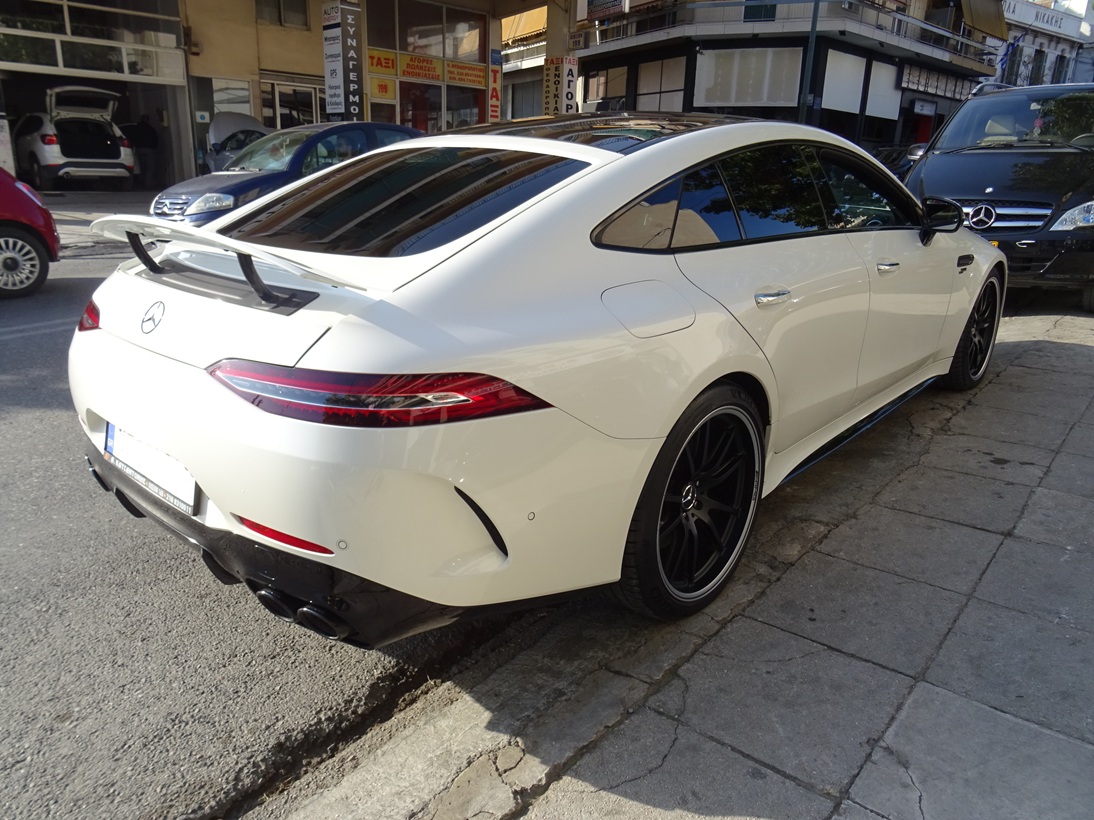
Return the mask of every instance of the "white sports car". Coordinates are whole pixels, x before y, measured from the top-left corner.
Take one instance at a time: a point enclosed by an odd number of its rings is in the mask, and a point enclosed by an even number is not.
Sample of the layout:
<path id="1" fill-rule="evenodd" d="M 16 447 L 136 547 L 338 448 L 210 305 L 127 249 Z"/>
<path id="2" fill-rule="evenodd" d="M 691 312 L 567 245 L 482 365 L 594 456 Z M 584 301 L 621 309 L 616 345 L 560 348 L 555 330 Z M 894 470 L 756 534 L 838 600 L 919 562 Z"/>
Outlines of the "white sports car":
<path id="1" fill-rule="evenodd" d="M 742 557 L 760 497 L 897 402 L 936 378 L 948 389 L 969 389 L 985 378 L 1002 309 L 1007 261 L 993 246 L 963 228 L 960 206 L 938 198 L 920 203 L 871 157 L 842 138 L 805 126 L 694 115 L 609 114 L 520 121 L 409 141 L 332 168 L 200 228 L 129 215 L 100 219 L 93 230 L 131 243 L 136 254 L 94 292 L 70 347 L 70 380 L 93 474 L 131 513 L 149 515 L 197 549 L 217 579 L 245 583 L 270 612 L 331 638 L 371 647 L 470 615 L 584 588 L 606 586 L 628 606 L 659 619 L 687 615 L 715 599 Z"/>

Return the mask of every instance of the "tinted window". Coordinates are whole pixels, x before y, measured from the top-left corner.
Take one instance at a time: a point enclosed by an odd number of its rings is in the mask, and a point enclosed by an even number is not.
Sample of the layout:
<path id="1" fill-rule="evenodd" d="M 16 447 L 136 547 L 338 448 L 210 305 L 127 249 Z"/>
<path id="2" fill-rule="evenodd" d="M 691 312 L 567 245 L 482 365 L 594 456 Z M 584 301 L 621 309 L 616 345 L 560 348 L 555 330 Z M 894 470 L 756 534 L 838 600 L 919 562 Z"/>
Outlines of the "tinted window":
<path id="1" fill-rule="evenodd" d="M 229 236 L 263 245 L 311 251 L 370 256 L 395 257 L 427 251 L 465 235 L 509 211 L 586 167 L 586 163 L 543 155 L 493 149 L 433 148 L 375 154 L 331 173 L 314 184 L 276 199 L 269 206 L 230 225 L 224 232 Z"/>
<path id="2" fill-rule="evenodd" d="M 673 248 L 700 246 L 733 241 L 742 237 L 729 195 L 716 166 L 709 166 L 689 174 L 684 178 L 677 217 L 671 243 Z"/>
<path id="3" fill-rule="evenodd" d="M 612 219 L 596 238 L 599 243 L 610 246 L 635 249 L 664 249 L 669 247 L 681 189 L 681 179 L 677 178 L 653 191 Z"/>
<path id="4" fill-rule="evenodd" d="M 26 117 L 22 123 L 18 127 L 14 137 L 20 138 L 38 131 L 43 126 L 43 121 L 41 117 L 35 115 L 31 115 Z"/>
<path id="5" fill-rule="evenodd" d="M 914 226 L 918 224 L 906 203 L 901 203 L 891 185 L 864 165 L 853 158 L 828 150 L 819 152 L 820 173 L 826 181 L 831 192 L 831 198 L 826 197 L 829 203 L 829 224 L 833 229 L 843 229 Z"/>
<path id="6" fill-rule="evenodd" d="M 375 129 L 375 135 L 378 146 L 384 146 L 408 139 L 415 135 L 400 130 L 380 127 Z"/>
<path id="7" fill-rule="evenodd" d="M 751 239 L 803 233 L 827 229 L 827 223 L 817 188 L 805 157 L 796 145 L 771 145 L 742 152 L 718 161 L 739 212 L 744 236 Z"/>

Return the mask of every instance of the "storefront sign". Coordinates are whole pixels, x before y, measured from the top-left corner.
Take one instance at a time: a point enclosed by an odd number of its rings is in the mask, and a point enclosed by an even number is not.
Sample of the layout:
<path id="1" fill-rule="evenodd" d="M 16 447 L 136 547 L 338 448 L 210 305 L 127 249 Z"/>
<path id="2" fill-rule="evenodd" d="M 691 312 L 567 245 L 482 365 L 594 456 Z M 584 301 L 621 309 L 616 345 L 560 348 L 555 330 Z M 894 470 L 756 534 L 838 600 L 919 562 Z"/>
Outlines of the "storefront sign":
<path id="1" fill-rule="evenodd" d="M 342 114 L 344 110 L 344 102 L 342 78 L 341 24 L 340 1 L 324 3 L 321 9 L 325 83 L 326 93 L 325 101 L 327 114 Z"/>
<path id="2" fill-rule="evenodd" d="M 405 54 L 400 53 L 398 57 L 399 63 L 399 76 L 405 78 L 421 79 L 439 82 L 443 82 L 443 63 L 441 59 L 421 55 Z"/>
<path id="3" fill-rule="evenodd" d="M 363 18 L 358 0 L 341 0 L 341 10 L 342 68 L 344 96 L 344 119 L 361 121 L 365 119 L 364 71 L 363 66 L 364 40 Z"/>
<path id="4" fill-rule="evenodd" d="M 587 9 L 587 20 L 594 20 L 602 19 L 624 13 L 624 0 L 588 0 Z"/>
<path id="5" fill-rule="evenodd" d="M 396 99 L 395 86 L 397 81 L 383 77 L 370 77 L 370 96 L 374 99 L 390 100 L 392 101 Z"/>
<path id="6" fill-rule="evenodd" d="M 918 115 L 933 116 L 937 113 L 937 102 L 920 99 L 913 100 L 913 112 Z"/>
<path id="7" fill-rule="evenodd" d="M 446 82 L 463 86 L 471 86 L 482 88 L 487 85 L 487 72 L 485 66 L 449 61 L 445 64 Z"/>
<path id="8" fill-rule="evenodd" d="M 502 55 L 500 49 L 492 49 L 490 53 L 489 78 L 488 122 L 498 122 L 501 118 L 501 93 L 500 95 L 502 72 Z"/>
<path id="9" fill-rule="evenodd" d="M 377 49 L 368 49 L 368 59 L 369 73 L 390 76 L 395 76 L 397 72 L 398 62 L 398 58 L 396 52 Z"/>
<path id="10" fill-rule="evenodd" d="M 574 57 L 546 57 L 544 64 L 544 114 L 553 115 L 578 112 L 577 89 L 578 59 Z"/>

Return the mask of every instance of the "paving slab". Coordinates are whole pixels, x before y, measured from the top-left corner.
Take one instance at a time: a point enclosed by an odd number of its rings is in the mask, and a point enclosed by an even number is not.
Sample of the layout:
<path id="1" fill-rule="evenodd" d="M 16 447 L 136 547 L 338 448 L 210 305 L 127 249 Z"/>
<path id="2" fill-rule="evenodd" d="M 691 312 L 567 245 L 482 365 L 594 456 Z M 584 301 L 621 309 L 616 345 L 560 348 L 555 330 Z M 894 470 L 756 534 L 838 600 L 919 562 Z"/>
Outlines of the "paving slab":
<path id="1" fill-rule="evenodd" d="M 936 651 L 966 600 L 963 596 L 919 582 L 819 553 L 811 553 L 803 558 L 746 611 L 748 616 L 827 646 L 911 676 L 919 674 Z"/>
<path id="2" fill-rule="evenodd" d="M 910 689 L 913 681 L 902 675 L 828 649 L 816 643 L 741 616 L 729 624 L 676 673 L 678 678 L 648 700 L 648 706 L 761 763 L 811 786 L 818 793 L 835 796 L 850 783 Z"/>
<path id="3" fill-rule="evenodd" d="M 1003 540 L 1001 535 L 921 515 L 870 505 L 858 515 L 833 530 L 817 549 L 823 553 L 963 594 L 970 593 Z"/>
<path id="4" fill-rule="evenodd" d="M 1087 384 L 1073 384 L 1068 387 L 1041 386 L 1053 380 L 1044 378 L 1032 379 L 1024 372 L 1019 377 L 1006 378 L 1016 370 L 1029 371 L 1029 369 L 1011 367 L 1001 377 L 977 393 L 975 400 L 977 404 L 1039 416 L 1043 418 L 1073 423 L 1081 418 L 1091 399 L 1091 387 Z M 1059 378 L 1069 374 L 1055 374 Z"/>
<path id="5" fill-rule="evenodd" d="M 924 683 L 918 685 L 851 788 L 851 799 L 888 820 L 923 820 L 927 818 L 959 818 L 963 820 L 1073 820 L 1090 816 L 1094 800 L 1094 748 Z"/>
<path id="6" fill-rule="evenodd" d="M 1094 677 L 1090 673 L 1094 666 L 1094 635 L 1064 623 L 1054 624 L 1042 618 L 974 599 L 962 614 L 925 676 L 929 682 L 1012 715 L 1031 721 L 1087 743 L 1094 743 Z"/>
<path id="7" fill-rule="evenodd" d="M 1055 459 L 1040 485 L 1046 489 L 1055 490 L 1088 498 L 1094 498 L 1094 457 L 1062 452 Z"/>
<path id="8" fill-rule="evenodd" d="M 1073 549 L 1090 550 L 1094 547 L 1094 499 L 1079 496 L 1055 490 L 1038 488 L 1031 494 L 1028 506 L 1014 531 L 1019 536 Z"/>
<path id="9" fill-rule="evenodd" d="M 921 465 L 974 475 L 1031 486 L 1038 486 L 1047 471 L 1055 453 L 1051 450 L 976 436 L 954 434 L 935 436 L 927 452 L 920 461 Z"/>
<path id="10" fill-rule="evenodd" d="M 1058 624 L 1094 632 L 1094 554 L 1012 537 L 1005 541 L 976 589 L 976 597 Z"/>
<path id="11" fill-rule="evenodd" d="M 1061 447 L 1061 451 L 1074 454 L 1094 457 L 1094 413 L 1089 410 L 1084 415 L 1083 421 L 1072 428 Z"/>
<path id="12" fill-rule="evenodd" d="M 918 466 L 907 471 L 878 494 L 876 503 L 886 507 L 929 516 L 994 532 L 1005 534 L 1010 532 L 1018 521 L 1032 490 L 1027 486 L 924 466 Z"/>
<path id="13" fill-rule="evenodd" d="M 670 719 L 643 708 L 618 729 L 535 802 L 525 816 L 530 820 L 588 820 L 592 818 L 652 819 L 657 818 L 709 818 L 783 820 L 820 820 L 832 814 L 833 802 L 740 755 L 724 745 Z"/>
<path id="14" fill-rule="evenodd" d="M 1038 414 L 1003 409 L 974 403 L 952 419 L 948 428 L 949 433 L 982 436 L 990 431 L 991 438 L 1001 441 L 1034 446 L 1055 451 L 1071 431 L 1071 424 L 1061 420 L 1047 419 Z"/>

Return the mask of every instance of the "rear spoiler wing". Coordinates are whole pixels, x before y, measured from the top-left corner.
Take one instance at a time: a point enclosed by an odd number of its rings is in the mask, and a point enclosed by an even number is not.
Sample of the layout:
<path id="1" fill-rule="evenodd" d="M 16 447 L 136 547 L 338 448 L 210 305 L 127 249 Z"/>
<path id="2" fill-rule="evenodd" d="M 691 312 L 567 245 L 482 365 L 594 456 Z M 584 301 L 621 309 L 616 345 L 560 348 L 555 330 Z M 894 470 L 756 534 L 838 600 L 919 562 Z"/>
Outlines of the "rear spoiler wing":
<path id="1" fill-rule="evenodd" d="M 161 274 L 167 271 L 151 254 L 144 244 L 151 241 L 162 242 L 176 241 L 235 254 L 244 278 L 260 300 L 271 305 L 280 303 L 286 296 L 269 287 L 260 277 L 255 264 L 256 259 L 301 278 L 326 284 L 363 290 L 360 285 L 316 270 L 299 262 L 271 252 L 264 247 L 234 239 L 203 228 L 142 215 L 116 215 L 101 218 L 92 223 L 90 231 L 106 238 L 128 243 L 137 257 L 151 274 Z"/>

